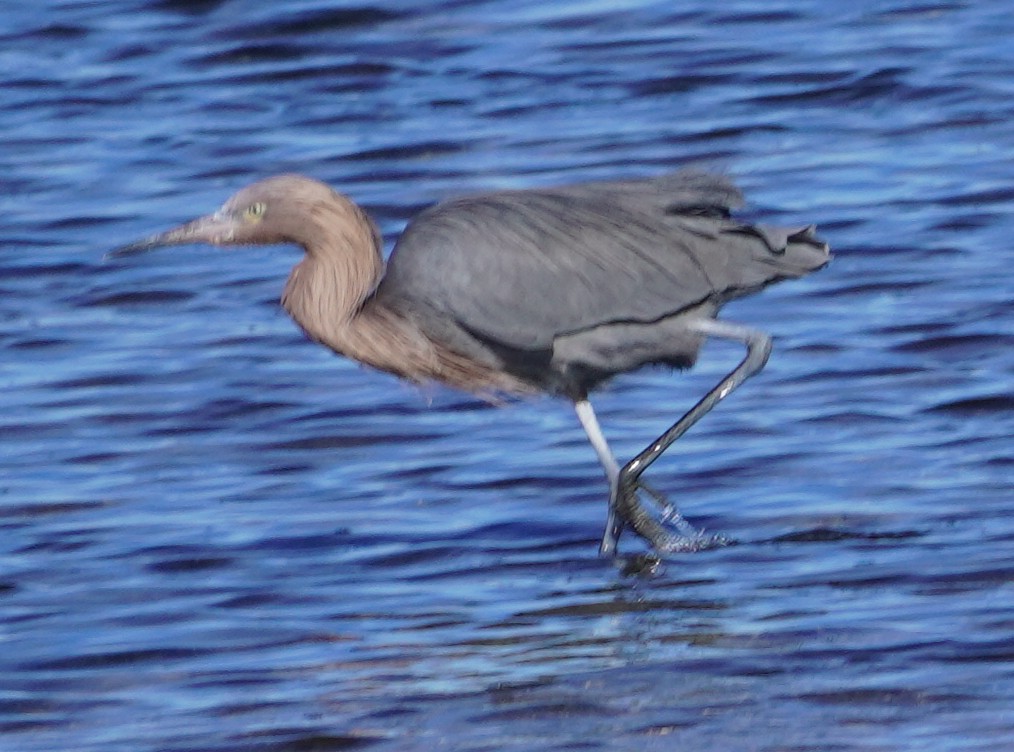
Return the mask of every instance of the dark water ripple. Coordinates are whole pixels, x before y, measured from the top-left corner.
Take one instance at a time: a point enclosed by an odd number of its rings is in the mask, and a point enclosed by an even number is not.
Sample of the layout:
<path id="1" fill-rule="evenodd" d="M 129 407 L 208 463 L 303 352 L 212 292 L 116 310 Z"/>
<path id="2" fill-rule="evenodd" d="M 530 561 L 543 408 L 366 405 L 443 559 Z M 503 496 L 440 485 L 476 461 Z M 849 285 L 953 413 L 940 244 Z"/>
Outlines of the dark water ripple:
<path id="1" fill-rule="evenodd" d="M 0 730 L 3 750 L 592 750 L 1004 750 L 1014 744 L 1014 574 L 1012 253 L 1014 18 L 1001 2 L 768 2 L 694 3 L 378 2 L 199 0 L 50 1 L 7 8 L 0 36 L 0 109 L 6 126 L 0 152 Z M 774 332 L 777 346 L 766 372 L 689 434 L 652 475 L 693 520 L 737 544 L 652 565 L 631 544 L 629 559 L 609 564 L 594 556 L 606 499 L 600 473 L 568 407 L 545 399 L 498 408 L 437 388 L 419 391 L 308 346 L 275 303 L 294 252 L 181 248 L 130 261 L 103 262 L 105 249 L 212 208 L 239 185 L 278 171 L 302 170 L 340 186 L 373 212 L 389 239 L 428 202 L 463 191 L 647 174 L 690 162 L 734 174 L 752 200 L 746 212 L 772 222 L 817 222 L 836 248 L 836 262 L 820 274 L 736 303 L 726 314 Z M 618 454 L 630 455 L 727 370 L 737 353 L 715 345 L 691 374 L 638 373 L 617 380 L 596 402 Z"/>

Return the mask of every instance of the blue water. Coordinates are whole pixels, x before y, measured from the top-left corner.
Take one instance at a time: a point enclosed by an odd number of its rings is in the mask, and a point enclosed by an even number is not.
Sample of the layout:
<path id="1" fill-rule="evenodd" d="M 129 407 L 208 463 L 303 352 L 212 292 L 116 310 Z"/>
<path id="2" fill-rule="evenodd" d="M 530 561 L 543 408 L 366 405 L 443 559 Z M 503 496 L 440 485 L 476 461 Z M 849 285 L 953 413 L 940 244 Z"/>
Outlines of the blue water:
<path id="1" fill-rule="evenodd" d="M 5 7 L 0 63 L 0 747 L 15 752 L 402 750 L 1000 750 L 1014 745 L 1014 329 L 1009 269 L 1014 258 L 1014 17 L 1007 2 L 753 0 L 665 2 L 254 2 L 250 0 L 46 1 Z M 606 502 L 601 472 L 567 404 L 546 398 L 496 407 L 438 387 L 420 390 L 342 360 L 305 341 L 275 302 L 296 250 L 176 248 L 125 261 L 103 262 L 105 250 L 210 210 L 241 185 L 280 171 L 302 171 L 332 183 L 369 209 L 391 242 L 411 215 L 427 203 L 462 192 L 653 174 L 688 163 L 728 173 L 748 192 L 747 215 L 787 224 L 816 222 L 837 253 L 830 268 L 727 306 L 725 316 L 772 332 L 776 348 L 768 367 L 683 438 L 650 473 L 694 522 L 738 545 L 670 558 L 654 573 L 632 574 L 595 554 Z M 663 429 L 738 360 L 736 347 L 710 344 L 693 373 L 642 372 L 617 379 L 595 401 L 615 450 L 627 458 Z"/>

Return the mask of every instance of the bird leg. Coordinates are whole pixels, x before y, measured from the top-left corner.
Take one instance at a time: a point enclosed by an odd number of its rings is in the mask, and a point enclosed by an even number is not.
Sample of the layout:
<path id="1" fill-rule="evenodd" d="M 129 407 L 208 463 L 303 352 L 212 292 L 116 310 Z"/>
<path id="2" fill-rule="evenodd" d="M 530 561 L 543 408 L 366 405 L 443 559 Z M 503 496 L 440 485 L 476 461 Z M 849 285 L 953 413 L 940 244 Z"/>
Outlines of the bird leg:
<path id="1" fill-rule="evenodd" d="M 606 440 L 590 402 L 586 399 L 575 402 L 575 411 L 604 470 L 610 486 L 610 499 L 606 522 L 599 551 L 605 556 L 615 551 L 624 526 L 616 513 L 617 488 L 620 468 Z M 696 532 L 685 520 L 674 505 L 645 483 L 637 481 L 635 486 L 646 492 L 653 502 L 659 507 L 661 518 L 664 522 L 675 527 L 684 535 L 689 538 Z"/>
<path id="2" fill-rule="evenodd" d="M 614 501 L 620 472 L 620 468 L 605 438 L 591 404 L 586 398 L 575 402 L 575 411 L 604 470 L 610 486 L 610 498 L 606 523 L 600 548 L 601 553 L 614 552 L 623 527 L 616 514 Z"/>
<path id="3" fill-rule="evenodd" d="M 764 333 L 739 325 L 704 318 L 691 324 L 693 330 L 704 335 L 741 342 L 747 346 L 747 354 L 738 365 L 681 418 L 639 454 L 620 469 L 615 482 L 611 486 L 612 493 L 610 511 L 613 529 L 626 523 L 657 550 L 663 552 L 698 550 L 717 541 L 703 538 L 699 532 L 687 537 L 682 526 L 676 524 L 680 534 L 674 534 L 646 511 L 637 498 L 640 477 L 649 466 L 673 443 L 717 404 L 746 380 L 764 367 L 771 351 L 771 338 Z M 599 552 L 605 555 L 614 554 L 617 535 L 610 536 L 608 527 Z"/>

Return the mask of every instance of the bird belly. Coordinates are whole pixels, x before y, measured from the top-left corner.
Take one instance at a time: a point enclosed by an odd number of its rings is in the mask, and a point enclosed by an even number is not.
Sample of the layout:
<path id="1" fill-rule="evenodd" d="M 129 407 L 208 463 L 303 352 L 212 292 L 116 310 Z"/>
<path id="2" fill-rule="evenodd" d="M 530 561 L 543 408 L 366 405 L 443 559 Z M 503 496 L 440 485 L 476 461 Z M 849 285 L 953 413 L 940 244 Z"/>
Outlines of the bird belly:
<path id="1" fill-rule="evenodd" d="M 678 368 L 688 368 L 694 365 L 704 337 L 687 326 L 691 320 L 713 317 L 718 306 L 703 304 L 654 322 L 619 322 L 604 324 L 574 333 L 558 336 L 554 341 L 551 363 L 553 371 L 558 374 L 563 386 L 561 390 L 572 395 L 584 395 L 599 383 L 619 373 L 630 371 L 649 364 L 663 364 Z"/>

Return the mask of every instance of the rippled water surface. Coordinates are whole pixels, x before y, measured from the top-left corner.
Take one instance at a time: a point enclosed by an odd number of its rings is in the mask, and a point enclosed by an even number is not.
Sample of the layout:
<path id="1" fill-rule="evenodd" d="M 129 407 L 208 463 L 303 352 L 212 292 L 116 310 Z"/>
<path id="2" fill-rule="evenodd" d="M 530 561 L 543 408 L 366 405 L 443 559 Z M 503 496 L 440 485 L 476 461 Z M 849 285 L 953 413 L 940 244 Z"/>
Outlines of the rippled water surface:
<path id="1" fill-rule="evenodd" d="M 254 2 L 250 0 L 48 1 L 6 7 L 0 47 L 0 348 L 0 747 L 12 751 L 265 750 L 1002 750 L 1014 745 L 1014 498 L 1011 492 L 1014 375 L 1011 268 L 1014 231 L 1014 16 L 1006 2 L 753 0 L 665 2 Z M 240 185 L 279 171 L 305 171 L 338 186 L 370 210 L 390 241 L 420 206 L 464 191 L 654 174 L 688 162 L 732 174 L 749 194 L 748 214 L 775 223 L 818 223 L 837 253 L 827 270 L 727 306 L 724 316 L 773 332 L 776 348 L 768 368 L 681 440 L 650 475 L 696 523 L 737 540 L 737 546 L 671 557 L 657 572 L 633 575 L 595 555 L 606 503 L 602 474 L 567 404 L 546 398 L 497 407 L 439 388 L 419 390 L 337 358 L 305 341 L 275 303 L 296 250 L 180 248 L 104 263 L 108 248 L 212 209 Z M 736 362 L 736 347 L 709 344 L 697 369 L 684 376 L 648 371 L 616 379 L 595 403 L 617 453 L 630 457 Z"/>

